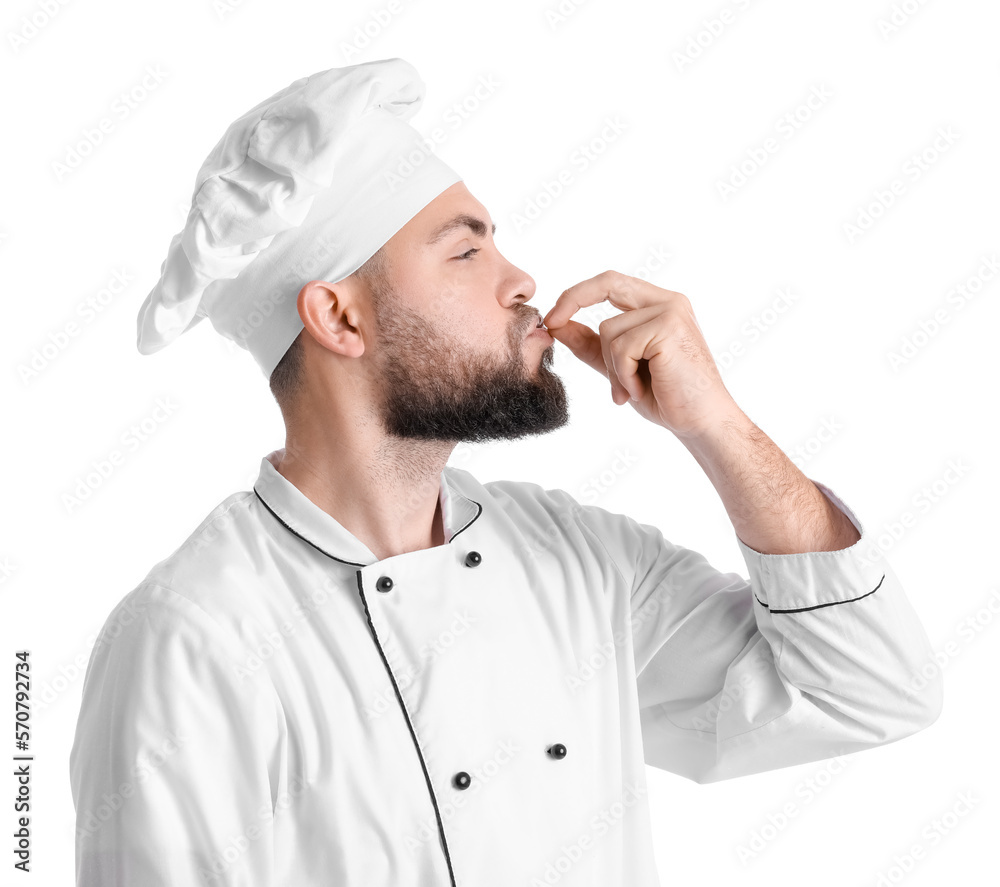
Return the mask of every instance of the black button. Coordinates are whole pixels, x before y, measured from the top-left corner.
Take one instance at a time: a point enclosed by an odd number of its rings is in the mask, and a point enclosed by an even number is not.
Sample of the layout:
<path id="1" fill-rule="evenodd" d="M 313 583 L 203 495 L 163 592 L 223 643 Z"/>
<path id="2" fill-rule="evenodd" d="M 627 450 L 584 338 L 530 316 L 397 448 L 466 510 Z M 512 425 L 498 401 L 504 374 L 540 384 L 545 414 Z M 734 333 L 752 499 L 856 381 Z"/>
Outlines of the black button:
<path id="1" fill-rule="evenodd" d="M 483 559 L 478 551 L 470 551 L 465 558 L 465 565 L 469 567 L 474 567 L 479 565 Z"/>
<path id="2" fill-rule="evenodd" d="M 564 758 L 567 752 L 566 746 L 560 743 L 556 743 L 548 748 L 546 751 L 552 757 L 558 759 Z"/>
<path id="3" fill-rule="evenodd" d="M 387 592 L 391 590 L 393 586 L 393 580 L 387 576 L 381 576 L 376 583 L 376 589 L 380 592 Z"/>
<path id="4" fill-rule="evenodd" d="M 457 788 L 463 790 L 468 788 L 471 783 L 471 777 L 466 771 L 459 771 L 453 778 L 453 785 Z"/>

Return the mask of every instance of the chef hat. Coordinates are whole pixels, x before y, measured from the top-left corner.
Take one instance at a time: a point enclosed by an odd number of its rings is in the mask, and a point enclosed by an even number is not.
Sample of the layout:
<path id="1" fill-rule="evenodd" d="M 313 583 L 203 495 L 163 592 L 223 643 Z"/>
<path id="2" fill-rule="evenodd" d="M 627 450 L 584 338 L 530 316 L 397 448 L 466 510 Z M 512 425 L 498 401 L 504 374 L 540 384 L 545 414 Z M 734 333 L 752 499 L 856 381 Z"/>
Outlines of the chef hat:
<path id="1" fill-rule="evenodd" d="M 297 294 L 313 278 L 334 283 L 352 274 L 433 198 L 462 178 L 433 154 L 420 134 L 407 122 L 421 106 L 426 88 L 413 66 L 399 57 L 327 70 L 299 79 L 249 110 L 230 125 L 198 171 L 191 206 L 184 227 L 172 238 L 159 279 L 142 304 L 137 319 L 137 347 L 141 354 L 153 354 L 208 316 L 216 330 L 250 352 L 267 378 L 303 327 L 297 308 Z"/>

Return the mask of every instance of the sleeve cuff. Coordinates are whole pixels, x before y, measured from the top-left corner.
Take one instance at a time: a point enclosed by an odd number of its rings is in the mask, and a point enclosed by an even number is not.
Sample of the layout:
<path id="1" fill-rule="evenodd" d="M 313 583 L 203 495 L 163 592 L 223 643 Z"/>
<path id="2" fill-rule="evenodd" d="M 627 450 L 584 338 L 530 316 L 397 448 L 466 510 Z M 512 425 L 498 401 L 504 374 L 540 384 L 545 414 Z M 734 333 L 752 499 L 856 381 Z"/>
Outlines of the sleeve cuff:
<path id="1" fill-rule="evenodd" d="M 736 536 L 737 542 L 749 572 L 749 576 L 757 604 L 775 613 L 799 612 L 855 601 L 877 592 L 886 574 L 886 567 L 881 561 L 881 552 L 872 546 L 863 526 L 851 508 L 826 485 L 814 480 L 814 484 L 848 517 L 860 535 L 860 539 L 850 546 L 839 550 L 782 554 L 763 554 L 752 549 Z"/>

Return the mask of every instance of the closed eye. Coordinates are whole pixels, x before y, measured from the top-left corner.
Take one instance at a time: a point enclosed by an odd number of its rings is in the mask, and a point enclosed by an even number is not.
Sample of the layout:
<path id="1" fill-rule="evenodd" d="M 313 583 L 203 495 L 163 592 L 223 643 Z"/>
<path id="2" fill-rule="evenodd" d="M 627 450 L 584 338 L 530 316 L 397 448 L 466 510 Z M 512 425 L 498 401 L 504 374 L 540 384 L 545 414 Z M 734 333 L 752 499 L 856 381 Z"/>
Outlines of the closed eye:
<path id="1" fill-rule="evenodd" d="M 472 258 L 474 254 L 478 253 L 481 250 L 478 248 L 472 248 L 465 253 L 454 258 L 465 260 L 468 260 Z"/>

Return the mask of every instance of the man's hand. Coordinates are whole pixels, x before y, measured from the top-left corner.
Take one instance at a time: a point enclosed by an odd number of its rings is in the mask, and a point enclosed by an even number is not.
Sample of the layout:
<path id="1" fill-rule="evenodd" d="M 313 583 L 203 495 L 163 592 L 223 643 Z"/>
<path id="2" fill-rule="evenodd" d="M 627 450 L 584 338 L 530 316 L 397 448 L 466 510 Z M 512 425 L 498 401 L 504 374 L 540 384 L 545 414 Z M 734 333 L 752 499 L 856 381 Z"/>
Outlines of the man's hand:
<path id="1" fill-rule="evenodd" d="M 777 554 L 837 550 L 854 544 L 860 537 L 850 520 L 739 408 L 725 387 L 686 296 L 617 272 L 607 271 L 564 291 L 544 319 L 553 337 L 610 380 L 615 404 L 630 402 L 643 417 L 672 431 L 695 457 L 717 490 L 740 539 L 758 553 Z M 578 310 L 606 299 L 624 312 L 600 323 L 600 334 L 569 318 Z"/>
<path id="2" fill-rule="evenodd" d="M 609 379 L 615 404 L 630 402 L 643 417 L 670 430 L 679 437 L 698 435 L 741 413 L 725 386 L 686 296 L 667 290 L 640 279 L 609 270 L 564 290 L 543 320 L 552 336 L 576 356 Z M 579 309 L 607 300 L 624 312 L 600 322 L 598 335 L 587 326 L 570 319 Z"/>

